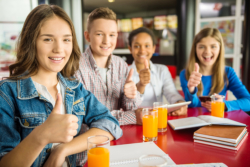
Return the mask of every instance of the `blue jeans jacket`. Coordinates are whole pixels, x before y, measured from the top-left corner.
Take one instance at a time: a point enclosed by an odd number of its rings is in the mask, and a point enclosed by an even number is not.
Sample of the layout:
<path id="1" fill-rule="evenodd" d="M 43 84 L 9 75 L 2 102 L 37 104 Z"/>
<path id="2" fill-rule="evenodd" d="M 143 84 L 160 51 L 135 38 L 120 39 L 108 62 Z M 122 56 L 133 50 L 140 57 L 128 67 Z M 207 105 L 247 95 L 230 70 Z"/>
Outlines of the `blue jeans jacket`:
<path id="1" fill-rule="evenodd" d="M 4 80 L 0 82 L 0 154 L 0 159 L 18 145 L 24 138 L 30 134 L 32 130 L 46 121 L 53 108 L 52 104 L 48 100 L 38 93 L 31 78 L 16 80 Z M 69 80 L 65 78 L 58 72 L 58 77 L 65 89 L 65 96 L 64 101 L 67 114 L 73 114 L 77 116 L 79 126 L 78 130 L 78 135 L 83 122 L 91 128 L 95 127 L 110 132 L 116 140 L 122 136 L 122 130 L 120 129 L 118 121 L 111 115 L 109 110 L 97 100 L 95 96 L 90 92 L 84 89 L 81 83 L 76 80 Z M 43 149 L 32 165 L 32 167 L 38 167 L 42 166 L 48 157 L 52 146 L 52 142 Z M 76 155 L 67 156 L 69 162 L 72 167 L 76 166 L 75 161 Z"/>

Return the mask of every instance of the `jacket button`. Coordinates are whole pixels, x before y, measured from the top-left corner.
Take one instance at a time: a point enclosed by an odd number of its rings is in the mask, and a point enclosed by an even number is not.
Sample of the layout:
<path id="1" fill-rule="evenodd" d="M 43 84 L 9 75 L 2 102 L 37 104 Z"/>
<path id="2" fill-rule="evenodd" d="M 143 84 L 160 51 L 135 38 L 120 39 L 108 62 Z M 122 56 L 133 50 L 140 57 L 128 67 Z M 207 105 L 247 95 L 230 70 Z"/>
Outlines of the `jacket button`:
<path id="1" fill-rule="evenodd" d="M 47 148 L 49 149 L 46 149 L 46 153 L 50 153 L 51 152 L 51 148 Z"/>

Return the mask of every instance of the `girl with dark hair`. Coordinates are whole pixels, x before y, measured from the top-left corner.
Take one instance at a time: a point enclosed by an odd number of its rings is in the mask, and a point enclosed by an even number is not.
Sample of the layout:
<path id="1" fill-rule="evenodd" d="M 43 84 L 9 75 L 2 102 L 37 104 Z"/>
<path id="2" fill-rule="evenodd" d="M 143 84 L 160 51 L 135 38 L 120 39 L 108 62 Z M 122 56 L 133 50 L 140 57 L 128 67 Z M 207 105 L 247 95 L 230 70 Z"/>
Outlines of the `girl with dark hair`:
<path id="1" fill-rule="evenodd" d="M 76 36 L 72 22 L 65 12 L 59 6 L 40 5 L 32 10 L 27 17 L 20 35 L 17 51 L 17 59 L 16 63 L 10 66 L 10 77 L 0 82 L 0 166 L 30 166 L 34 167 L 47 166 L 76 166 L 75 162 L 76 156 L 74 155 L 87 149 L 87 137 L 95 135 L 103 135 L 108 136 L 110 140 L 119 138 L 122 134 L 118 121 L 111 115 L 109 110 L 97 100 L 93 94 L 83 88 L 83 85 L 72 77 L 79 65 L 80 51 L 76 40 Z M 82 122 L 90 126 L 90 130 L 80 135 L 79 134 Z"/>
<path id="2" fill-rule="evenodd" d="M 129 65 L 129 69 L 134 69 L 134 71 L 132 79 L 136 84 L 138 90 L 142 95 L 142 103 L 139 107 L 145 107 L 152 106 L 154 102 L 163 102 L 163 95 L 167 99 L 169 103 L 174 104 L 172 103 L 184 102 L 183 98 L 178 92 L 175 87 L 174 83 L 168 68 L 164 65 L 157 64 L 153 64 L 150 60 L 153 55 L 155 51 L 156 41 L 153 32 L 145 27 L 142 27 L 134 30 L 130 33 L 128 38 L 129 42 L 129 49 L 134 59 L 134 61 L 130 67 Z M 168 114 L 175 115 L 186 115 L 187 111 L 187 105 L 177 110 Z M 141 112 L 141 108 L 140 108 L 135 112 L 139 113 Z"/>

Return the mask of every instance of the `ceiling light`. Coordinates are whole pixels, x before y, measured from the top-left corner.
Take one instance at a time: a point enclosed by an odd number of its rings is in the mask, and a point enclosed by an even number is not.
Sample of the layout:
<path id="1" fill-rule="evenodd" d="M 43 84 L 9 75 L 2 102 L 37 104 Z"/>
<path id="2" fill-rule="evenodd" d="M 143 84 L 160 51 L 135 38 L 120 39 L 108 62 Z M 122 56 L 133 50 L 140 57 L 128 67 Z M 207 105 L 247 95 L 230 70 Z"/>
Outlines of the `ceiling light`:
<path id="1" fill-rule="evenodd" d="M 108 0 L 108 2 L 112 3 L 113 2 L 116 0 Z"/>

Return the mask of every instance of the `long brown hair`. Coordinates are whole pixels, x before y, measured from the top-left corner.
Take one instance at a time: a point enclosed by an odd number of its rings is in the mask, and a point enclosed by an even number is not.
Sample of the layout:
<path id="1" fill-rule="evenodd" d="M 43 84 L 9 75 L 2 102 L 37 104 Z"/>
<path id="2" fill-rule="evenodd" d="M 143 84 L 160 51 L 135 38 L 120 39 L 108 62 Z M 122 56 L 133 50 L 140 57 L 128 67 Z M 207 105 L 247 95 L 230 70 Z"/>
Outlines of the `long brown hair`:
<path id="1" fill-rule="evenodd" d="M 218 93 L 222 91 L 226 83 L 227 85 L 228 83 L 228 79 L 225 73 L 225 62 L 224 55 L 225 53 L 223 39 L 220 32 L 217 29 L 213 28 L 204 28 L 196 35 L 193 41 L 193 42 L 189 58 L 188 63 L 186 67 L 186 75 L 187 81 L 194 70 L 194 64 L 197 62 L 200 66 L 200 62 L 197 56 L 196 51 L 196 45 L 204 38 L 209 36 L 212 37 L 219 42 L 220 46 L 220 52 L 218 57 L 213 66 L 212 73 L 213 73 L 212 78 L 212 86 L 209 95 L 213 94 L 214 93 Z M 202 83 L 197 86 L 198 90 L 197 94 L 198 96 L 202 95 L 203 88 Z"/>
<path id="2" fill-rule="evenodd" d="M 27 78 L 34 75 L 38 72 L 38 62 L 36 57 L 37 53 L 36 48 L 36 41 L 40 32 L 41 27 L 44 22 L 55 15 L 61 18 L 67 22 L 71 28 L 72 34 L 73 49 L 69 59 L 67 63 L 62 70 L 61 73 L 64 77 L 70 78 L 79 68 L 79 62 L 81 53 L 77 42 L 76 35 L 73 24 L 69 17 L 63 9 L 58 6 L 54 5 L 47 5 L 43 4 L 38 6 L 31 11 L 27 17 L 24 24 L 17 43 L 17 58 L 16 62 L 9 67 L 10 73 L 10 77 L 7 79 L 22 79 Z"/>

